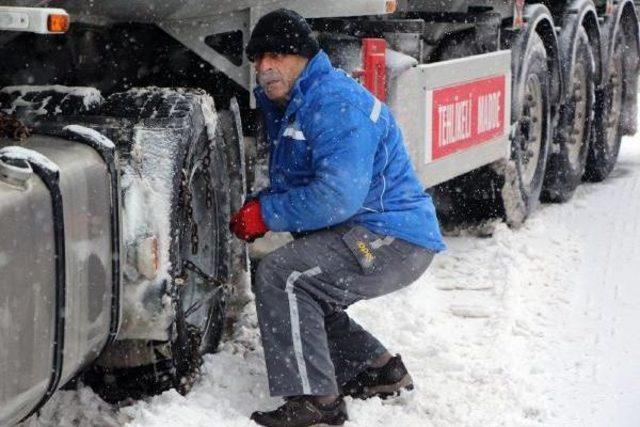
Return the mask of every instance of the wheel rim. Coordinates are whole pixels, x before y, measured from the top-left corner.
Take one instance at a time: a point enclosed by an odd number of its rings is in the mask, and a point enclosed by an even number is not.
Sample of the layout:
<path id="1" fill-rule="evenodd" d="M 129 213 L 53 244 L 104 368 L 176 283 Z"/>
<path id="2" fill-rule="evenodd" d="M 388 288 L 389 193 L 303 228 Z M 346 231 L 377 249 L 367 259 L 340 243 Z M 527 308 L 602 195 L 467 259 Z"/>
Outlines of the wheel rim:
<path id="1" fill-rule="evenodd" d="M 542 146 L 543 126 L 543 109 L 542 86 L 539 78 L 535 73 L 528 76 L 525 89 L 523 106 L 518 128 L 519 138 L 517 139 L 518 147 L 521 153 L 519 160 L 521 172 L 522 184 L 527 189 L 531 190 L 538 166 Z"/>
<path id="2" fill-rule="evenodd" d="M 622 58 L 619 48 L 615 48 L 617 49 L 612 57 L 609 69 L 609 79 L 608 83 L 610 88 L 611 103 L 606 120 L 606 143 L 610 152 L 615 151 L 618 140 L 618 133 L 620 121 L 622 105 Z"/>
<path id="3" fill-rule="evenodd" d="M 574 82 L 573 91 L 574 118 L 567 145 L 568 159 L 573 169 L 578 169 L 581 156 L 584 146 L 586 127 L 587 124 L 586 119 L 589 113 L 587 100 L 588 96 L 587 78 L 587 74 L 583 64 L 578 62 L 574 66 L 573 80 Z"/>

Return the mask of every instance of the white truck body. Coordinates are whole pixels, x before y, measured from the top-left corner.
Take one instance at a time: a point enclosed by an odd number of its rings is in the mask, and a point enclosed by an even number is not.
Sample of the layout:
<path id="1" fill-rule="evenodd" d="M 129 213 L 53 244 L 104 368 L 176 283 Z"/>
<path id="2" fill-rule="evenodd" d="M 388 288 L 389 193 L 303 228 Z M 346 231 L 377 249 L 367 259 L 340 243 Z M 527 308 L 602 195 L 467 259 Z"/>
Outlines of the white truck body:
<path id="1" fill-rule="evenodd" d="M 402 128 L 404 139 L 417 172 L 425 187 L 431 187 L 492 162 L 509 157 L 510 149 L 511 51 L 501 51 L 441 63 L 418 65 L 407 70 L 396 79 L 390 91 L 389 104 Z"/>
<path id="2" fill-rule="evenodd" d="M 464 58 L 451 63 L 424 64 L 408 69 L 390 83 L 388 90 L 390 95 L 389 104 L 402 126 L 406 142 L 415 166 L 426 187 L 430 187 L 486 164 L 509 156 L 509 145 L 511 58 L 507 53 L 482 55 L 472 59 Z M 323 18 L 376 15 L 384 15 L 396 8 L 396 2 L 388 0 L 332 0 L 320 2 L 308 0 L 249 0 L 204 2 L 200 0 L 146 1 L 131 1 L 113 0 L 88 4 L 80 0 L 67 0 L 60 3 L 73 17 L 74 21 L 101 25 L 120 22 L 139 22 L 156 24 L 203 59 L 224 73 L 251 93 L 255 80 L 252 67 L 246 58 L 241 65 L 236 65 L 205 43 L 205 38 L 209 35 L 241 30 L 243 34 L 243 44 L 247 44 L 251 29 L 262 15 L 278 8 L 293 8 L 307 18 Z M 432 123 L 433 94 L 439 95 L 439 88 L 452 87 L 491 76 L 500 76 L 504 79 L 496 107 L 500 109 L 500 132 L 491 132 L 490 138 L 483 132 L 469 140 L 455 142 L 445 150 L 438 151 L 438 145 L 432 145 L 433 131 Z M 460 6 L 451 4 L 441 6 L 445 10 Z M 448 117 L 444 120 L 457 120 L 455 116 Z"/>

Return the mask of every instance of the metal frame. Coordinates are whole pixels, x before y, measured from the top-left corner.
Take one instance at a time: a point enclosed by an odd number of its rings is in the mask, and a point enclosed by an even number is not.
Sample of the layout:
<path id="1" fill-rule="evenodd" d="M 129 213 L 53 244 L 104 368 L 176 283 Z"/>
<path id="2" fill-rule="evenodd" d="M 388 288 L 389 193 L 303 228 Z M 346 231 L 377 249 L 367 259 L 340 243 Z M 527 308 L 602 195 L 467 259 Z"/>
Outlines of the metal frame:
<path id="1" fill-rule="evenodd" d="M 248 60 L 244 56 L 242 65 L 236 66 L 205 43 L 205 38 L 211 35 L 240 30 L 243 34 L 243 45 L 247 45 L 251 31 L 261 16 L 269 12 L 282 7 L 294 9 L 306 18 L 382 15 L 386 14 L 387 0 L 331 0 L 319 2 L 311 0 L 250 1 L 240 0 L 235 2 L 213 2 L 208 9 L 208 14 L 198 17 L 193 17 L 193 12 L 186 14 L 185 9 L 180 9 L 170 16 L 155 23 L 162 29 L 214 67 L 224 73 L 239 85 L 251 92 L 255 83 L 255 76 Z"/>

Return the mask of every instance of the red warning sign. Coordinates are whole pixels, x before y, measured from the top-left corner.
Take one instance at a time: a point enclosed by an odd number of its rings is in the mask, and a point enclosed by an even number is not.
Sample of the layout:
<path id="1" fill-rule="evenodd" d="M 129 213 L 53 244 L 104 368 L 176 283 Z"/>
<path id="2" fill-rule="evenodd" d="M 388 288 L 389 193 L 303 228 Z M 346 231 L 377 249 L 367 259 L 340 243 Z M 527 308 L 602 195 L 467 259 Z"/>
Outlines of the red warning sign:
<path id="1" fill-rule="evenodd" d="M 432 126 L 432 156 L 433 160 L 458 152 L 470 147 L 490 140 L 504 133 L 505 125 L 506 85 L 505 76 L 495 76 L 433 91 Z"/>

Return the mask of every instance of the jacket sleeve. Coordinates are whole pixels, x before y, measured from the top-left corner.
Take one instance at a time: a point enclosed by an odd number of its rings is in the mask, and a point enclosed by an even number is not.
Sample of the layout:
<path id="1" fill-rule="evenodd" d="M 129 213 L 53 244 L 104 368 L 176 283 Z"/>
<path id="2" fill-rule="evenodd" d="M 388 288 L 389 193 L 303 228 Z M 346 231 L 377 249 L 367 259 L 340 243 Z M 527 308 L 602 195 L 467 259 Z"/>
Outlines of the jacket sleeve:
<path id="1" fill-rule="evenodd" d="M 340 97 L 329 95 L 306 113 L 301 125 L 306 139 L 310 141 L 314 177 L 307 185 L 291 188 L 284 192 L 272 194 L 263 194 L 260 199 L 262 213 L 267 226 L 274 231 L 292 231 L 297 232 L 315 230 L 343 222 L 351 217 L 361 208 L 370 188 L 374 158 L 378 140 L 374 123 L 361 111 Z"/>

